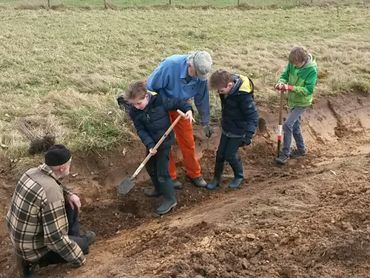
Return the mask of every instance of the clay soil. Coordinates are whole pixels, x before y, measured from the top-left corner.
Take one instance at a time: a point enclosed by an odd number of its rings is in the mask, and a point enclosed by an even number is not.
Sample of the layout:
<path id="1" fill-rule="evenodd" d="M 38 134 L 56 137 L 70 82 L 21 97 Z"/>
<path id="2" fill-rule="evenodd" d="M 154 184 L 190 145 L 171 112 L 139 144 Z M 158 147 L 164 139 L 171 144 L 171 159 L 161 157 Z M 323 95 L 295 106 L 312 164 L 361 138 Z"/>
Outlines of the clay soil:
<path id="1" fill-rule="evenodd" d="M 368 96 L 348 95 L 319 100 L 304 116 L 303 128 L 309 151 L 307 156 L 289 161 L 288 165 L 279 168 L 273 161 L 276 151 L 274 129 L 277 124 L 277 113 L 260 107 L 260 115 L 265 121 L 251 145 L 240 150 L 244 165 L 246 180 L 241 189 L 232 191 L 225 187 L 232 177 L 232 170 L 227 166 L 224 176 L 222 186 L 213 192 L 193 187 L 185 177 L 179 155 L 178 174 L 185 187 L 177 192 L 179 205 L 169 214 L 163 217 L 156 217 L 152 212 L 161 201 L 144 197 L 142 189 L 149 186 L 148 178 L 144 172 L 138 177 L 136 187 L 125 197 L 117 197 L 116 186 L 122 178 L 130 175 L 144 157 L 143 147 L 138 143 L 111 154 L 96 154 L 75 159 L 73 174 L 66 183 L 81 196 L 83 203 L 81 221 L 83 230 L 93 230 L 98 234 L 96 243 L 92 246 L 85 266 L 74 270 L 66 265 L 50 266 L 37 271 L 38 277 L 370 277 L 370 173 L 370 101 Z M 0 217 L 4 218 L 17 179 L 22 171 L 8 161 L 0 161 Z M 197 148 L 205 178 L 211 180 L 219 135 L 219 130 L 208 143 L 202 137 L 199 129 L 196 133 Z M 0 277 L 15 277 L 14 257 L 5 227 L 0 227 Z"/>

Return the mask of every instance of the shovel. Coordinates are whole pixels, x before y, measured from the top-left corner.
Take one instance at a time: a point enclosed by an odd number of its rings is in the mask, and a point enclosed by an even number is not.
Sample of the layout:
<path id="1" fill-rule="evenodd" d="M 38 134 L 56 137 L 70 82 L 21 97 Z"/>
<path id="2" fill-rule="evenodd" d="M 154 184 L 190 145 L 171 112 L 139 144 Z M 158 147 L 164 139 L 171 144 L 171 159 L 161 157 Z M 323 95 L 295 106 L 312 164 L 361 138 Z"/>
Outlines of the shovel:
<path id="1" fill-rule="evenodd" d="M 279 157 L 281 146 L 283 132 L 282 125 L 282 119 L 283 101 L 284 97 L 283 99 L 284 94 L 283 91 L 280 91 L 280 100 L 279 115 L 279 119 L 277 133 L 277 157 Z"/>
<path id="2" fill-rule="evenodd" d="M 149 152 L 149 153 L 144 160 L 139 166 L 131 177 L 127 178 L 124 179 L 118 186 L 118 194 L 121 195 L 126 195 L 134 186 L 135 185 L 134 180 L 148 161 L 153 155 Z M 185 115 L 182 111 L 178 110 L 176 111 L 180 114 L 179 115 L 156 144 L 153 149 L 153 150 L 157 150 L 161 144 L 167 137 L 173 129 L 180 119 L 181 117 L 185 117 Z"/>

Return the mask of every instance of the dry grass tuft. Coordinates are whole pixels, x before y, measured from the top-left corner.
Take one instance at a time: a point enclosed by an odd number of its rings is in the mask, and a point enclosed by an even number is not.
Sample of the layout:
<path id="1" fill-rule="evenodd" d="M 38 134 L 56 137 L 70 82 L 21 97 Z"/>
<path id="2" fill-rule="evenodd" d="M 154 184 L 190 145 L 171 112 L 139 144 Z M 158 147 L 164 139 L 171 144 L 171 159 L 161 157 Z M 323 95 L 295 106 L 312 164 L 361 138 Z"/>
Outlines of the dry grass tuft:
<path id="1" fill-rule="evenodd" d="M 41 138 L 35 138 L 35 139 L 31 141 L 29 151 L 28 149 L 29 154 L 33 155 L 42 153 L 47 151 L 51 146 L 55 144 L 55 136 L 51 135 L 46 135 Z"/>
<path id="2" fill-rule="evenodd" d="M 28 150 L 28 153 L 32 155 L 38 154 L 47 151 L 50 147 L 51 146 L 55 144 L 55 135 L 50 134 L 40 135 L 40 129 L 33 128 L 31 121 L 28 121 L 24 119 L 21 119 L 18 124 L 18 129 L 21 134 L 27 139 L 30 141 L 30 146 Z"/>

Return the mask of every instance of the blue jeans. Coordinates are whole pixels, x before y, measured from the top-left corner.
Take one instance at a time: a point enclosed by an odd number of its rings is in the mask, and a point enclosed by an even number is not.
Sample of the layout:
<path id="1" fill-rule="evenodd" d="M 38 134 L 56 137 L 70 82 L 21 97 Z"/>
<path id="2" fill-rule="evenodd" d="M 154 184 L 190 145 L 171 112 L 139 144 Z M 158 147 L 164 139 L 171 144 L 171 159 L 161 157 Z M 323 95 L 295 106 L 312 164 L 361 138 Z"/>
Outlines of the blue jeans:
<path id="1" fill-rule="evenodd" d="M 283 125 L 284 136 L 283 143 L 283 149 L 282 151 L 284 155 L 289 156 L 291 151 L 291 148 L 292 134 L 294 138 L 296 143 L 296 145 L 298 150 L 305 151 L 305 146 L 304 141 L 301 130 L 301 116 L 305 111 L 308 108 L 304 107 L 295 107 L 289 111 L 287 118 Z"/>

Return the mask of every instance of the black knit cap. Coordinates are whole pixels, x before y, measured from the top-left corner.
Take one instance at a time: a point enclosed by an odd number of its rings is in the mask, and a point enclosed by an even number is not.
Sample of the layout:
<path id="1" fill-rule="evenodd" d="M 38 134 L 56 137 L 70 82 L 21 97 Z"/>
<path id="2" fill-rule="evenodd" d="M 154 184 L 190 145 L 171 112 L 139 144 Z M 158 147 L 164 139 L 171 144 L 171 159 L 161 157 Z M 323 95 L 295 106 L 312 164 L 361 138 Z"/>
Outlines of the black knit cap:
<path id="1" fill-rule="evenodd" d="M 69 161 L 71 157 L 71 153 L 70 152 L 64 145 L 60 144 L 56 144 L 56 145 L 51 146 L 48 150 L 45 155 L 45 164 L 49 166 L 57 166 L 62 165 Z"/>

